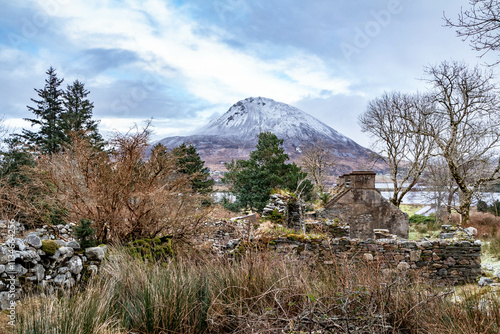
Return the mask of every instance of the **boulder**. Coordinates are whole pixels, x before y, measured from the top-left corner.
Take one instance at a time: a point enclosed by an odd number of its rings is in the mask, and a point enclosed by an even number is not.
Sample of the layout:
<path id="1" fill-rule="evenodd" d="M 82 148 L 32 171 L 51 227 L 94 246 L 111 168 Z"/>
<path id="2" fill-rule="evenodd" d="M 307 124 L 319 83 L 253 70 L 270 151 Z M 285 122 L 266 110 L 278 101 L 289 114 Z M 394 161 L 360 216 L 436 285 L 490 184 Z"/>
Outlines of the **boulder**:
<path id="1" fill-rule="evenodd" d="M 83 268 L 83 264 L 81 258 L 77 256 L 73 256 L 68 262 L 68 270 L 75 275 L 77 275 L 81 272 Z"/>
<path id="2" fill-rule="evenodd" d="M 42 247 L 42 243 L 40 237 L 35 234 L 29 234 L 25 239 L 28 244 L 29 245 L 33 247 L 38 249 Z"/>
<path id="3" fill-rule="evenodd" d="M 491 285 L 493 282 L 494 281 L 490 278 L 485 277 L 481 277 L 478 282 L 478 283 L 480 286 L 484 286 Z"/>
<path id="4" fill-rule="evenodd" d="M 99 261 L 103 260 L 105 256 L 105 252 L 103 248 L 99 247 L 90 247 L 92 248 L 88 248 L 85 250 L 85 254 L 89 261 L 90 260 L 99 260 Z"/>

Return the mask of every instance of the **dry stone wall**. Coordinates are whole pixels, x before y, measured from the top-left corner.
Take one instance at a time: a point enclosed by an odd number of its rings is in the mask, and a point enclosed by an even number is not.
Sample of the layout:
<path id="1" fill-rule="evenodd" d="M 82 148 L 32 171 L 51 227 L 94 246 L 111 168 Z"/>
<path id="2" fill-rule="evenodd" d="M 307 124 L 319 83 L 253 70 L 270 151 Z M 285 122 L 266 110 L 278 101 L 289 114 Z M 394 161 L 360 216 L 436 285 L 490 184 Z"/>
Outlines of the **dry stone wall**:
<path id="1" fill-rule="evenodd" d="M 345 238 L 339 238 L 328 240 L 309 240 L 299 235 L 291 235 L 287 237 L 281 237 L 269 242 L 268 247 L 280 254 L 295 257 L 310 263 L 317 261 L 330 264 L 337 259 L 346 258 L 356 261 L 379 261 L 382 266 L 389 269 L 402 270 L 420 270 L 423 276 L 431 279 L 458 284 L 475 281 L 481 274 L 481 241 L 467 240 L 445 239 L 419 242 L 395 239 L 364 240 Z"/>
<path id="2" fill-rule="evenodd" d="M 0 306 L 2 310 L 8 309 L 11 304 L 20 298 L 21 294 L 33 290 L 51 293 L 55 290 L 73 287 L 85 278 L 98 272 L 99 265 L 104 258 L 107 250 L 106 246 L 82 249 L 79 243 L 70 237 L 72 226 L 68 225 L 60 225 L 56 227 L 56 233 L 52 233 L 48 228 L 43 228 L 29 234 L 23 238 L 9 237 L 6 243 L 0 244 Z M 55 234 L 66 235 L 66 240 L 57 239 Z"/>

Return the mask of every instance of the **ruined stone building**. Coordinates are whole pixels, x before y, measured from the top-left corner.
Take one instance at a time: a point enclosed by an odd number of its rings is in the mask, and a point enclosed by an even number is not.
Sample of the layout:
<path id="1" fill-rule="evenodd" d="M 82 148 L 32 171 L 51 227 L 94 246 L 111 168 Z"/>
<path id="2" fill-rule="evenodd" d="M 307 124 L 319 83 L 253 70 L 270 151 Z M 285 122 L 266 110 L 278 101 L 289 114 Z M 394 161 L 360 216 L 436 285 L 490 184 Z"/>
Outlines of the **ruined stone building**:
<path id="1" fill-rule="evenodd" d="M 374 238 L 374 229 L 387 229 L 390 233 L 402 238 L 408 238 L 409 228 L 409 223 L 408 216 L 387 200 L 382 195 L 375 187 L 375 177 L 376 173 L 371 171 L 356 171 L 349 174 L 342 175 L 339 179 L 335 192 L 334 198 L 325 206 L 325 210 L 321 213 L 321 217 L 332 219 L 349 225 L 350 237 L 362 239 Z"/>

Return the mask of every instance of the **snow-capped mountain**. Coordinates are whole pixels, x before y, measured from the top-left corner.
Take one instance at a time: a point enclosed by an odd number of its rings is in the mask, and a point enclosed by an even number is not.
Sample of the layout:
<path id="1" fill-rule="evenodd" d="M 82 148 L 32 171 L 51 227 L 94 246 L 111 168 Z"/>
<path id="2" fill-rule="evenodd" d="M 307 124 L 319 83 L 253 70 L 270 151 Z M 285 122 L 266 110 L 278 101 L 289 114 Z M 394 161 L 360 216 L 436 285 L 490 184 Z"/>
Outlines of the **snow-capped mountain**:
<path id="1" fill-rule="evenodd" d="M 224 114 L 198 130 L 194 135 L 183 137 L 168 137 L 158 141 L 169 148 L 178 146 L 184 142 L 194 145 L 202 158 L 212 171 L 225 169 L 223 163 L 236 159 L 247 159 L 251 151 L 255 149 L 258 133 L 270 131 L 284 141 L 285 152 L 289 155 L 291 160 L 298 162 L 304 148 L 320 141 L 328 145 L 337 161 L 334 173 L 338 175 L 355 170 L 374 169 L 380 171 L 380 166 L 373 164 L 373 153 L 300 109 L 268 98 L 258 97 L 250 97 L 236 103 Z"/>
<path id="2" fill-rule="evenodd" d="M 352 142 L 350 139 L 342 135 L 335 130 L 308 114 L 297 108 L 284 103 L 278 102 L 268 98 L 258 97 L 256 98 L 250 97 L 235 104 L 224 114 L 196 132 L 197 135 L 214 135 L 231 138 L 238 138 L 247 141 L 251 141 L 255 139 L 259 133 L 268 131 L 273 133 L 281 139 L 303 142 L 311 142 L 315 140 L 330 140 L 340 142 Z"/>

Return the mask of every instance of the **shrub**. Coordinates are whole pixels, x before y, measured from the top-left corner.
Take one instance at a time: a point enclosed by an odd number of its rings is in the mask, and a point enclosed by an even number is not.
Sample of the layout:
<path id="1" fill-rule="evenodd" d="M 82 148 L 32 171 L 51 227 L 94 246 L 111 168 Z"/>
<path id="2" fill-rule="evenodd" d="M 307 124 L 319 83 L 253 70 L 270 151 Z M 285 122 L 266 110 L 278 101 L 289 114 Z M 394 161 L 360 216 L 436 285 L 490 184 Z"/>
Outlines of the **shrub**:
<path id="1" fill-rule="evenodd" d="M 137 260 L 124 250 L 111 248 L 112 256 L 102 265 L 100 273 L 84 292 L 66 295 L 61 298 L 52 297 L 27 300 L 16 311 L 16 332 L 37 334 L 54 333 L 64 334 L 83 333 L 200 333 L 313 332 L 353 332 L 354 327 L 365 333 L 498 333 L 500 326 L 500 307 L 497 294 L 478 294 L 466 290 L 453 299 L 449 298 L 453 291 L 423 283 L 417 278 L 407 274 L 383 270 L 377 262 L 356 262 L 338 259 L 330 265 L 317 264 L 314 268 L 299 262 L 290 263 L 270 253 L 262 253 L 256 256 L 250 252 L 229 262 L 223 258 L 209 260 L 178 258 L 159 263 L 147 263 Z"/>
<path id="2" fill-rule="evenodd" d="M 159 238 L 149 239 L 139 239 L 134 241 L 129 244 L 129 247 L 131 251 L 131 254 L 140 258 L 144 261 L 163 261 L 173 256 L 172 244 L 170 238 Z"/>
<path id="3" fill-rule="evenodd" d="M 430 222 L 431 223 L 435 222 L 435 217 L 429 216 L 429 217 L 422 215 L 413 215 L 409 218 L 409 222 L 415 224 L 426 223 L 426 224 Z"/>
<path id="4" fill-rule="evenodd" d="M 285 215 L 283 213 L 279 213 L 278 210 L 275 209 L 269 213 L 268 217 L 273 223 L 282 224 L 283 224 L 285 219 Z"/>
<path id="5" fill-rule="evenodd" d="M 93 221 L 97 240 L 118 242 L 123 240 L 128 241 L 140 238 L 153 238 L 158 235 L 174 235 L 175 239 L 181 241 L 197 234 L 208 211 L 203 205 L 206 196 L 193 191 L 191 184 L 193 175 L 178 172 L 177 157 L 163 146 L 157 145 L 148 153 L 149 131 L 146 129 L 134 134 L 118 135 L 110 142 L 114 149 L 108 152 L 97 150 L 86 141 L 75 138 L 72 148 L 47 156 L 41 156 L 37 165 L 38 179 L 45 188 L 46 193 L 50 194 L 61 207 L 67 208 L 69 219 L 77 220 L 83 217 Z"/>
<path id="6" fill-rule="evenodd" d="M 87 219 L 81 219 L 79 224 L 75 229 L 75 233 L 74 231 L 75 236 L 78 240 L 82 248 L 84 248 L 96 246 L 97 242 L 95 238 L 95 229 L 91 228 L 91 226 L 93 223 L 91 220 Z"/>

